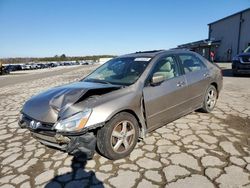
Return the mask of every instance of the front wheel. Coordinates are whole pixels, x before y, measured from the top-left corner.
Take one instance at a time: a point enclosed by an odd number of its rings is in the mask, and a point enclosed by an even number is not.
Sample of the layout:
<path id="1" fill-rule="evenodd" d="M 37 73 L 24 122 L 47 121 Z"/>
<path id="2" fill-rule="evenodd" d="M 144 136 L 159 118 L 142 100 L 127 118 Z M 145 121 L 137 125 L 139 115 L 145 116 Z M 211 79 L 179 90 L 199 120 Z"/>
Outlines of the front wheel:
<path id="1" fill-rule="evenodd" d="M 207 90 L 205 96 L 203 103 L 203 107 L 201 109 L 202 112 L 209 113 L 213 110 L 216 104 L 218 95 L 217 89 L 212 85 L 210 85 Z"/>
<path id="2" fill-rule="evenodd" d="M 120 113 L 115 116 L 97 132 L 97 146 L 101 154 L 110 159 L 114 160 L 123 158 L 129 155 L 134 148 L 138 140 L 139 134 L 139 126 L 137 121 L 135 117 L 129 113 L 123 112 L 121 113 Z"/>

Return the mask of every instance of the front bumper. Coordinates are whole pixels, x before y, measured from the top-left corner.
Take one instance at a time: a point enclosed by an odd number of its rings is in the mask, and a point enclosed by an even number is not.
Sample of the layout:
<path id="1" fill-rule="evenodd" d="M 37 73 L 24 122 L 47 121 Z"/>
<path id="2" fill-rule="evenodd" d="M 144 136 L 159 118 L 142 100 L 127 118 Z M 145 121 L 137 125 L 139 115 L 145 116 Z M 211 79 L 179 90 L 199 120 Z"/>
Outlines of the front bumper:
<path id="1" fill-rule="evenodd" d="M 250 70 L 240 69 L 236 69 L 232 71 L 235 73 L 238 74 L 250 74 Z"/>
<path id="2" fill-rule="evenodd" d="M 241 63 L 237 61 L 234 61 L 232 65 L 232 67 L 233 73 L 238 74 L 250 74 L 250 63 Z"/>
<path id="3" fill-rule="evenodd" d="M 55 148 L 59 149 L 66 152 L 74 155 L 75 154 L 80 152 L 85 154 L 87 158 L 92 158 L 94 154 L 96 145 L 96 138 L 93 133 L 90 132 L 83 135 L 78 136 L 74 136 L 68 137 L 57 134 L 53 136 L 51 136 L 44 134 L 33 132 L 31 132 L 31 135 L 40 142 L 45 145 Z"/>
<path id="4" fill-rule="evenodd" d="M 26 128 L 30 130 L 32 137 L 33 137 L 43 144 L 50 147 L 56 148 L 71 154 L 83 153 L 88 158 L 92 158 L 94 154 L 96 146 L 96 138 L 93 132 L 85 132 L 81 134 L 73 135 L 65 135 L 58 133 L 54 130 L 47 128 L 49 127 L 40 128 L 35 130 L 31 129 L 28 125 L 28 122 L 24 121 L 19 121 L 19 126 L 22 128 Z"/>

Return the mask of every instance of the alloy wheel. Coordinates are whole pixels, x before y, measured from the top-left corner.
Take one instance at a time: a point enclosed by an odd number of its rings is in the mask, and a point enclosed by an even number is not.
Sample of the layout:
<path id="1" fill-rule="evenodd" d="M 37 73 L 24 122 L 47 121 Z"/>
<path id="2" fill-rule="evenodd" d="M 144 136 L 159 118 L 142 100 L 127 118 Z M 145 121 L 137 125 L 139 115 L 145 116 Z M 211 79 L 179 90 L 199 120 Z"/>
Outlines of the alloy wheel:
<path id="1" fill-rule="evenodd" d="M 114 128 L 111 135 L 111 139 L 110 140 L 113 151 L 117 152 L 118 153 L 123 153 L 129 150 L 133 144 L 135 135 L 135 129 L 133 124 L 129 121 L 121 121 L 123 122 L 119 122 Z"/>
<path id="2" fill-rule="evenodd" d="M 209 109 L 213 109 L 216 103 L 217 95 L 216 89 L 215 91 L 213 88 L 211 88 L 208 93 L 207 98 L 207 106 Z"/>

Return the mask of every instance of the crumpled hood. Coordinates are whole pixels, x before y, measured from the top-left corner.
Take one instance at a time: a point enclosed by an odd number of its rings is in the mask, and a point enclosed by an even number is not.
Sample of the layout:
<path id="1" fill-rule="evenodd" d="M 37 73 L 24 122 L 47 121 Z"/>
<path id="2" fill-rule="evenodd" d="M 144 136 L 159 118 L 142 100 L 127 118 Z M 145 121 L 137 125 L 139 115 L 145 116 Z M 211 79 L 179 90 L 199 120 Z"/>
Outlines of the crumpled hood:
<path id="1" fill-rule="evenodd" d="M 85 99 L 91 95 L 100 95 L 100 93 L 105 93 L 121 88 L 118 86 L 108 84 L 104 84 L 88 82 L 77 82 L 70 84 L 61 86 L 53 88 L 49 90 L 34 96 L 25 103 L 21 112 L 33 119 L 46 123 L 55 123 L 57 120 L 60 113 L 64 111 L 68 108 L 76 103 L 81 101 Z"/>

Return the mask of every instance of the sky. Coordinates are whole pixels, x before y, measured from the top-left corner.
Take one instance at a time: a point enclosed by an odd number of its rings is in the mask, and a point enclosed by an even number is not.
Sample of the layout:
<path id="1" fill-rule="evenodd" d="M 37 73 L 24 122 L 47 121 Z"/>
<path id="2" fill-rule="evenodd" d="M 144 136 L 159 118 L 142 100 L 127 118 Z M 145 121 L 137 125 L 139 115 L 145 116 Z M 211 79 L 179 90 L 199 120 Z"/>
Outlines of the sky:
<path id="1" fill-rule="evenodd" d="M 42 0 L 0 0 L 0 58 L 15 57 L 47 57 L 64 54 L 67 56 L 78 56 L 108 54 L 113 55 L 119 55 L 137 51 L 174 48 L 178 45 L 208 38 L 208 28 L 207 24 L 232 14 L 250 7 L 250 0 L 146 0 Z"/>

